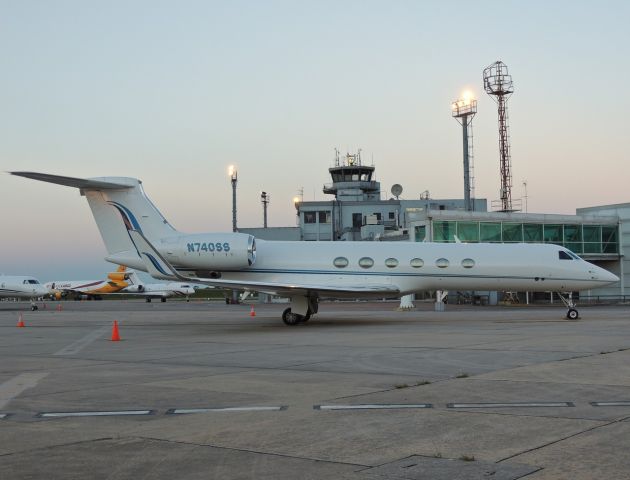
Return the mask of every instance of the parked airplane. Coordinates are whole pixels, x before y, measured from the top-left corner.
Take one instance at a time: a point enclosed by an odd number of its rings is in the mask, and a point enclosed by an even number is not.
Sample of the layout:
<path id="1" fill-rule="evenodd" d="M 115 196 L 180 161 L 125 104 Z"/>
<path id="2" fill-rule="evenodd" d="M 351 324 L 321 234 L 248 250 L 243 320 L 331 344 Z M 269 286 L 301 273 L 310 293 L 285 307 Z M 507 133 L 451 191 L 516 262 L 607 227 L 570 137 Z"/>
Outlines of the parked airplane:
<path id="1" fill-rule="evenodd" d="M 493 290 L 569 292 L 590 289 L 618 281 L 617 276 L 582 259 L 564 247 L 550 244 L 492 244 L 385 242 L 315 242 L 255 240 L 253 236 L 242 233 L 218 233 L 184 234 L 174 229 L 146 196 L 140 180 L 126 177 L 110 177 L 83 179 L 30 172 L 11 172 L 22 177 L 79 188 L 88 201 L 108 252 L 106 260 L 145 271 L 156 279 L 190 281 L 226 288 L 257 291 L 290 297 L 290 307 L 284 310 L 281 318 L 288 326 L 304 322 L 318 312 L 318 297 L 371 297 L 398 296 L 426 290 Z M 567 318 L 578 318 L 578 313 L 570 296 L 561 296 L 568 309 Z"/>
<path id="2" fill-rule="evenodd" d="M 0 275 L 0 298 L 27 298 L 31 299 L 31 310 L 37 310 L 38 308 L 34 301 L 35 298 L 46 296 L 50 291 L 36 279 L 29 276 L 12 276 Z"/>
<path id="3" fill-rule="evenodd" d="M 106 280 L 88 280 L 82 281 L 78 280 L 66 281 L 53 281 L 45 284 L 54 298 L 58 300 L 64 297 L 72 296 L 76 299 L 86 297 L 89 299 L 102 299 L 102 295 L 118 292 L 130 285 L 129 281 L 129 274 L 126 270 L 126 266 L 120 265 L 116 272 L 109 273 Z"/>
<path id="4" fill-rule="evenodd" d="M 177 282 L 147 284 L 143 283 L 136 272 L 130 272 L 129 278 L 132 284 L 119 292 L 123 294 L 127 293 L 139 295 L 146 298 L 146 302 L 150 302 L 154 298 L 159 298 L 162 302 L 166 302 L 166 298 L 175 296 L 186 297 L 187 301 L 189 296 L 195 293 L 195 290 L 190 283 L 175 283 Z"/>

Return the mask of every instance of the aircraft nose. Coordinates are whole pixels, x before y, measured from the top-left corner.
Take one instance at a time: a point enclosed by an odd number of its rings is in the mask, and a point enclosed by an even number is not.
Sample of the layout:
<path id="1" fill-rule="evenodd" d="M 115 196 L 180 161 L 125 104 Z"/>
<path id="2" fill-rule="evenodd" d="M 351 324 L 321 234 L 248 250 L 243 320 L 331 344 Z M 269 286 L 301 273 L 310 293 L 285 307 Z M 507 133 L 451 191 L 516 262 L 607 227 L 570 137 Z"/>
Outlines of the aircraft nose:
<path id="1" fill-rule="evenodd" d="M 601 269 L 602 273 L 601 277 L 604 281 L 613 283 L 619 281 L 620 279 L 618 276 L 604 269 Z"/>
<path id="2" fill-rule="evenodd" d="M 601 282 L 612 283 L 616 282 L 620 280 L 618 276 L 609 271 L 605 269 L 600 267 L 594 266 L 592 273 L 594 278 Z"/>

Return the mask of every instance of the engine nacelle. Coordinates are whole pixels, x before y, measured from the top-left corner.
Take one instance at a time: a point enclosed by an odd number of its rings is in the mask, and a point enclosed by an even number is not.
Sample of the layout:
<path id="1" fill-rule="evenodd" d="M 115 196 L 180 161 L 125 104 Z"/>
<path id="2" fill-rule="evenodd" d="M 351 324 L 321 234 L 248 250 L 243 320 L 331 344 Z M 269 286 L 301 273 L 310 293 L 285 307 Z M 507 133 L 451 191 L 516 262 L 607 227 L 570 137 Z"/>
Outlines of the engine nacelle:
<path id="1" fill-rule="evenodd" d="M 234 233 L 210 233 L 180 236 L 178 241 L 170 245 L 166 244 L 162 249 L 166 253 L 165 257 L 175 266 L 193 268 L 203 271 L 209 271 L 214 272 L 219 271 L 238 270 L 252 266 L 255 262 L 256 256 L 256 247 L 254 237 L 248 234 Z"/>
<path id="2" fill-rule="evenodd" d="M 142 285 L 131 285 L 127 287 L 126 287 L 124 291 L 124 292 L 135 293 L 142 293 L 144 290 L 144 286 Z"/>

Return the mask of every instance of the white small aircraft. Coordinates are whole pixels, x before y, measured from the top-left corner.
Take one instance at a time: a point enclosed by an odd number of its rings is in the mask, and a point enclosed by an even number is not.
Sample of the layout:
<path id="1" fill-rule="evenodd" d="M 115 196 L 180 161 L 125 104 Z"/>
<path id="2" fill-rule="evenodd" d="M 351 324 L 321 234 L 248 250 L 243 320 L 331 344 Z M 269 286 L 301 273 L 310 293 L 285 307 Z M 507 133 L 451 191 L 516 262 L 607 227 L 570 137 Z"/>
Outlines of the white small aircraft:
<path id="1" fill-rule="evenodd" d="M 29 276 L 12 276 L 0 275 L 0 298 L 27 298 L 31 299 L 31 310 L 36 311 L 38 308 L 34 302 L 34 299 L 48 295 L 49 290 L 36 279 Z"/>
<path id="2" fill-rule="evenodd" d="M 126 270 L 126 266 L 119 266 L 116 272 L 109 273 L 106 280 L 59 280 L 48 282 L 45 285 L 50 292 L 52 297 L 59 300 L 63 297 L 73 296 L 76 299 L 84 298 L 101 300 L 102 296 L 119 292 L 130 285 L 129 279 L 130 275 Z"/>
<path id="3" fill-rule="evenodd" d="M 162 215 L 145 194 L 140 180 L 126 177 L 108 177 L 84 179 L 30 172 L 11 172 L 17 176 L 78 188 L 87 199 L 108 252 L 106 261 L 148 272 L 153 278 L 194 282 L 231 289 L 257 291 L 289 297 L 291 303 L 281 316 L 288 326 L 304 322 L 318 311 L 319 296 L 353 298 L 399 296 L 426 290 L 490 290 L 571 292 L 599 287 L 620 280 L 617 276 L 582 259 L 564 247 L 550 244 L 526 244 L 375 242 L 316 242 L 255 240 L 253 236 L 239 232 L 188 234 L 177 231 Z M 566 316 L 574 320 L 579 315 L 570 296 L 561 296 L 568 309 Z"/>
<path id="4" fill-rule="evenodd" d="M 166 302 L 166 298 L 175 296 L 186 297 L 187 301 L 189 296 L 195 293 L 195 290 L 190 283 L 179 283 L 175 282 L 146 284 L 142 282 L 136 272 L 130 272 L 129 277 L 132 284 L 118 293 L 124 294 L 128 293 L 142 296 L 146 298 L 146 302 L 150 303 L 153 298 L 159 298 L 161 302 Z"/>

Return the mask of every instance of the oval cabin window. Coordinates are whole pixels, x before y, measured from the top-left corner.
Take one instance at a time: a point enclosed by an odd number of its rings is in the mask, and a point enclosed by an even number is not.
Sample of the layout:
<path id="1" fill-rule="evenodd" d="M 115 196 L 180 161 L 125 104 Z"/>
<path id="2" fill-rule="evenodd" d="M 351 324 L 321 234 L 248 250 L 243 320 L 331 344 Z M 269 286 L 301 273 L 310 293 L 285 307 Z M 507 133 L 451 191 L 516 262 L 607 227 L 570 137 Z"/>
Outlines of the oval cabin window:
<path id="1" fill-rule="evenodd" d="M 397 267 L 399 263 L 397 259 L 395 258 L 387 258 L 385 261 L 385 265 L 389 268 L 393 268 Z"/>
<path id="2" fill-rule="evenodd" d="M 349 263 L 348 259 L 344 257 L 336 257 L 333 262 L 334 266 L 338 267 L 339 268 L 345 268 Z"/>
<path id="3" fill-rule="evenodd" d="M 472 268 L 475 266 L 475 262 L 473 259 L 467 258 L 463 260 L 462 261 L 461 263 L 464 268 Z"/>
<path id="4" fill-rule="evenodd" d="M 410 265 L 414 268 L 419 268 L 423 266 L 424 265 L 424 261 L 422 259 L 418 258 L 414 258 L 410 261 Z"/>
<path id="5" fill-rule="evenodd" d="M 436 266 L 440 268 L 444 268 L 448 267 L 450 262 L 447 259 L 443 258 L 438 258 L 440 259 L 436 260 Z"/>
<path id="6" fill-rule="evenodd" d="M 374 261 L 372 258 L 368 257 L 362 257 L 358 262 L 360 267 L 363 268 L 370 268 L 374 265 Z"/>

